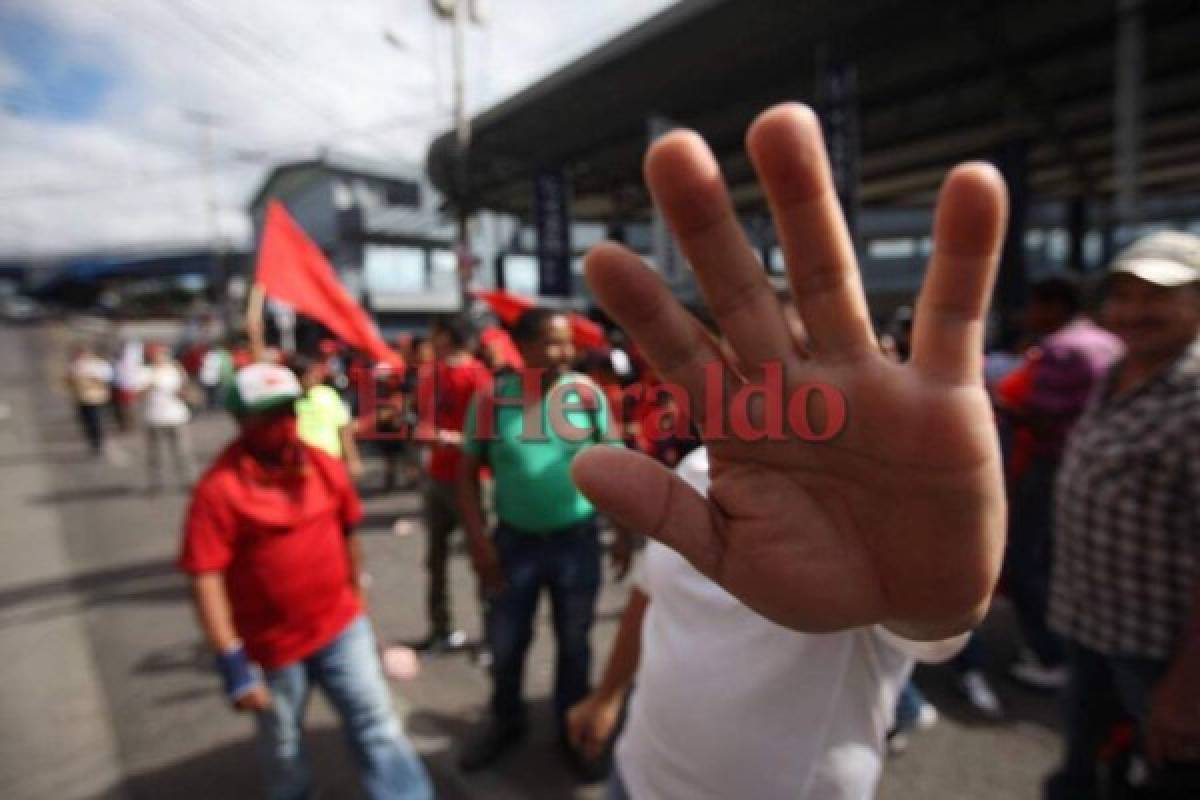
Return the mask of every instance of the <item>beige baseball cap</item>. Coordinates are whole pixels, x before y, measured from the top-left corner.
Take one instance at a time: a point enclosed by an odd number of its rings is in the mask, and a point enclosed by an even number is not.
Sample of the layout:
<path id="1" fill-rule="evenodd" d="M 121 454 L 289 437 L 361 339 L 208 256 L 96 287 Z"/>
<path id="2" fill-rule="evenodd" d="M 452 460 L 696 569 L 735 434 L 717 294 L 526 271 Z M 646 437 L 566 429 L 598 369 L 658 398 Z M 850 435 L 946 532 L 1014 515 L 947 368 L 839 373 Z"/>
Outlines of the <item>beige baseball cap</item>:
<path id="1" fill-rule="evenodd" d="M 1110 275 L 1129 274 L 1156 285 L 1166 287 L 1177 287 L 1200 280 L 1200 236 L 1176 231 L 1162 231 L 1142 237 L 1118 254 L 1108 269 Z"/>

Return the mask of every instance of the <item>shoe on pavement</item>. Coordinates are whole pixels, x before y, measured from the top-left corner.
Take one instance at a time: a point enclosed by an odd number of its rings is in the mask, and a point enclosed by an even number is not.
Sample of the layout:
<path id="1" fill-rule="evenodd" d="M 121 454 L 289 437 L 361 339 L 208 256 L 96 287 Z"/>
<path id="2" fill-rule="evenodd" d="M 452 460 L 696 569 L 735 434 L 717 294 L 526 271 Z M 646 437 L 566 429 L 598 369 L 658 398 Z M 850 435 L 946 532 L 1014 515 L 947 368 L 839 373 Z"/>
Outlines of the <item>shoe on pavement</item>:
<path id="1" fill-rule="evenodd" d="M 1033 660 L 1016 662 L 1010 669 L 1009 674 L 1015 681 L 1029 687 L 1045 691 L 1057 691 L 1062 689 L 1066 686 L 1069 675 L 1068 669 L 1064 666 L 1047 667 Z"/>
<path id="2" fill-rule="evenodd" d="M 466 773 L 474 772 L 487 768 L 496 762 L 524 738 L 526 732 L 525 725 L 518 723 L 504 723 L 492 721 L 487 723 L 479 735 L 467 744 L 460 755 L 458 763 L 460 770 Z"/>
<path id="3" fill-rule="evenodd" d="M 456 629 L 448 632 L 435 631 L 431 633 L 415 645 L 413 649 L 423 653 L 440 653 L 456 651 L 461 649 L 467 644 L 467 636 L 465 631 Z"/>
<path id="4" fill-rule="evenodd" d="M 1002 718 L 1004 714 L 1002 705 L 984 675 L 979 670 L 969 670 L 961 676 L 959 683 L 960 688 L 973 708 L 984 716 L 993 719 Z"/>
<path id="5" fill-rule="evenodd" d="M 939 715 L 935 707 L 929 702 L 923 703 L 911 728 L 918 731 L 926 731 L 934 727 L 939 720 Z"/>

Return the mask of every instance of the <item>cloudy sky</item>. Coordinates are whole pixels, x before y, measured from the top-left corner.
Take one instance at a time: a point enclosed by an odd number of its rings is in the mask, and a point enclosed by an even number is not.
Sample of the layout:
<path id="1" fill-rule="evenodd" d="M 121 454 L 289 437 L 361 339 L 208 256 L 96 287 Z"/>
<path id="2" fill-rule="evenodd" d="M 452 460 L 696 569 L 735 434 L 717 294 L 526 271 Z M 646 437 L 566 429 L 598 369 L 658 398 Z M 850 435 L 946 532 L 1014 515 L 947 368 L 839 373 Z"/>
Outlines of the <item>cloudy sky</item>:
<path id="1" fill-rule="evenodd" d="M 0 257 L 202 242 L 211 235 L 205 197 L 215 197 L 217 233 L 227 241 L 244 242 L 249 228 L 241 209 L 272 164 L 313 155 L 322 148 L 369 158 L 422 163 L 429 138 L 452 125 L 452 69 L 450 27 L 435 17 L 429 0 L 0 0 Z M 478 112 L 672 3 L 668 0 L 482 0 L 483 24 L 472 29 L 468 43 L 469 106 Z"/>

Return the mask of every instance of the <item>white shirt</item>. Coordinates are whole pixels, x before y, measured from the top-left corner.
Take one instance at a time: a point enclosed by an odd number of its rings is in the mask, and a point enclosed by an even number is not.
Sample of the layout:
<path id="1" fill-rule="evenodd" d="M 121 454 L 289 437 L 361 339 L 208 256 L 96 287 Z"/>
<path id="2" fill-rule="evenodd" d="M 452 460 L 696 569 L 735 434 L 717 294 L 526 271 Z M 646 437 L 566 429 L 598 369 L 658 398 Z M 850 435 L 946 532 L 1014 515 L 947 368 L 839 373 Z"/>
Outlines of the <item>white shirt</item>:
<path id="1" fill-rule="evenodd" d="M 206 387 L 216 387 L 220 382 L 224 357 L 221 351 L 215 348 L 209 348 L 202 359 L 198 377 L 201 384 Z"/>
<path id="2" fill-rule="evenodd" d="M 190 411 L 180 395 L 185 384 L 185 377 L 181 368 L 173 363 L 144 367 L 142 385 L 145 390 L 143 412 L 145 423 L 152 427 L 171 427 L 186 424 L 190 418 Z"/>
<path id="3" fill-rule="evenodd" d="M 802 634 L 778 625 L 757 614 L 694 569 L 674 551 L 653 541 L 646 549 L 640 566 L 639 588 L 651 598 L 643 623 L 640 663 L 626 727 L 616 746 L 618 769 L 631 797 L 641 800 L 726 800 L 731 797 L 758 800 L 864 800 L 873 796 L 881 768 L 883 739 L 892 722 L 897 695 L 911 672 L 914 657 L 941 661 L 958 651 L 966 637 L 935 643 L 908 642 L 879 628 L 862 628 L 831 634 Z M 677 473 L 700 493 L 708 491 L 708 455 L 703 447 L 685 457 Z"/>
<path id="4" fill-rule="evenodd" d="M 132 340 L 126 342 L 122 345 L 116 362 L 114 383 L 120 389 L 128 391 L 136 391 L 142 379 L 144 356 L 144 348 L 140 341 Z"/>

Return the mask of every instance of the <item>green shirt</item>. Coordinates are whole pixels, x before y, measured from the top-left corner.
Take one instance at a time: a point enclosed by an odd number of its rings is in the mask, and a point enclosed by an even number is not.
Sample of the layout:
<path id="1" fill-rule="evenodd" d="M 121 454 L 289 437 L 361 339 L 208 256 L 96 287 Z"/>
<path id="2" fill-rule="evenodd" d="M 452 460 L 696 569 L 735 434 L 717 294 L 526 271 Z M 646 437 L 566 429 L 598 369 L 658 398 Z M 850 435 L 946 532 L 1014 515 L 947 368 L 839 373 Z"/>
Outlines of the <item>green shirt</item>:
<path id="1" fill-rule="evenodd" d="M 350 422 L 349 412 L 336 391 L 329 386 L 319 385 L 314 387 L 302 398 L 295 403 L 298 436 L 303 442 L 320 449 L 339 459 L 342 455 L 342 445 L 339 431 Z"/>
<path id="2" fill-rule="evenodd" d="M 574 525 L 595 514 L 592 505 L 575 486 L 570 477 L 570 463 L 580 451 L 600 441 L 610 444 L 621 444 L 609 439 L 609 411 L 603 391 L 581 374 L 569 373 L 561 378 L 539 399 L 537 408 L 530 413 L 541 415 L 540 429 L 531 424 L 526 436 L 523 407 L 497 401 L 494 406 L 495 422 L 490 439 L 486 435 L 488 429 L 476 423 L 480 397 L 472 398 L 465 420 L 463 449 L 465 453 L 489 465 L 493 473 L 496 512 L 501 522 L 520 530 L 539 533 L 553 531 Z M 494 390 L 495 398 L 519 398 L 521 394 L 521 376 L 514 374 L 497 377 Z M 557 416 L 575 429 L 556 430 L 551 421 L 551 409 L 557 403 L 564 410 Z M 584 410 L 584 398 L 571 383 L 590 388 L 594 403 L 593 411 Z"/>

